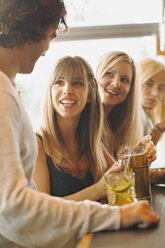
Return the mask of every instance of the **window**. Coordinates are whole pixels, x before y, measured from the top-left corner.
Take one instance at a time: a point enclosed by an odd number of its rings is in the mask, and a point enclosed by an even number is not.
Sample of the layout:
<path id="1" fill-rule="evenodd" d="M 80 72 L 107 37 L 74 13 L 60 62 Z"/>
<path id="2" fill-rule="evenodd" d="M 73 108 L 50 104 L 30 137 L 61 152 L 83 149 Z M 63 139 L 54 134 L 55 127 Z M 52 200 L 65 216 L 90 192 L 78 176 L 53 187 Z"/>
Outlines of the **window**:
<path id="1" fill-rule="evenodd" d="M 114 50 L 123 50 L 129 54 L 137 61 L 143 57 L 155 55 L 155 40 L 152 35 L 154 33 L 158 33 L 158 23 L 161 19 L 162 11 L 162 0 L 123 0 L 101 0 L 65 0 L 68 12 L 68 24 L 71 28 L 67 35 L 61 35 L 52 43 L 49 50 L 44 58 L 42 56 L 37 62 L 33 72 L 29 75 L 18 75 L 16 79 L 18 87 L 21 89 L 25 106 L 32 122 L 33 127 L 35 130 L 40 127 L 41 119 L 41 112 L 45 89 L 48 79 L 50 73 L 56 60 L 65 55 L 79 55 L 87 59 L 95 71 L 97 61 L 100 56 L 107 51 Z"/>
<path id="2" fill-rule="evenodd" d="M 162 0 L 137 0 L 139 1 L 133 0 L 92 0 L 65 0 L 67 8 L 67 21 L 70 27 L 85 26 L 90 26 L 107 25 L 120 24 L 141 23 L 145 23 L 160 22 L 162 14 Z"/>
<path id="3" fill-rule="evenodd" d="M 136 62 L 144 57 L 154 57 L 156 54 L 156 46 L 153 34 L 158 34 L 159 28 L 159 24 L 162 20 L 163 11 L 165 4 L 165 0 L 100 0 L 64 0 L 67 7 L 67 23 L 70 28 L 68 34 L 59 36 L 51 45 L 49 50 L 44 58 L 42 56 L 37 62 L 33 72 L 29 75 L 17 75 L 16 79 L 18 87 L 22 92 L 22 97 L 27 111 L 31 120 L 34 130 L 38 129 L 40 127 L 42 112 L 42 104 L 49 75 L 56 61 L 61 57 L 67 55 L 78 55 L 84 57 L 91 65 L 95 71 L 97 61 L 102 54 L 111 50 L 121 50 L 126 52 L 133 57 Z M 158 146 L 158 159 L 154 162 L 155 166 L 165 166 L 164 161 L 163 152 L 165 145 L 164 138 Z M 160 56 L 160 61 L 165 59 Z"/>

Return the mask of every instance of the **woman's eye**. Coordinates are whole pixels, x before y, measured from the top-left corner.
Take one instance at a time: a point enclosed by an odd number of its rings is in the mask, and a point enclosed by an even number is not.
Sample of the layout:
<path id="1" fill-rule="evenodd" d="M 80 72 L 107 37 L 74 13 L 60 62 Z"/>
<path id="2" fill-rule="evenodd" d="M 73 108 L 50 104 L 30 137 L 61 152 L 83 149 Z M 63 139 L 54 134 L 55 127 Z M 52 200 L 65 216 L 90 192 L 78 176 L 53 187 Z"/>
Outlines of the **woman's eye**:
<path id="1" fill-rule="evenodd" d="M 165 91 L 165 85 L 159 87 L 159 91 Z"/>
<path id="2" fill-rule="evenodd" d="M 149 87 L 151 88 L 153 85 L 154 84 L 150 82 L 146 82 L 145 84 L 144 82 L 144 86 Z"/>
<path id="3" fill-rule="evenodd" d="M 54 84 L 58 85 L 62 85 L 63 83 L 63 81 L 61 80 L 57 80 Z"/>
<path id="4" fill-rule="evenodd" d="M 129 83 L 129 79 L 125 77 L 121 77 L 121 82 L 128 83 Z"/>
<path id="5" fill-rule="evenodd" d="M 107 76 L 112 77 L 114 76 L 113 72 L 109 71 L 107 71 L 106 74 Z"/>
<path id="6" fill-rule="evenodd" d="M 84 84 L 80 81 L 74 81 L 73 84 L 74 85 L 80 86 Z"/>

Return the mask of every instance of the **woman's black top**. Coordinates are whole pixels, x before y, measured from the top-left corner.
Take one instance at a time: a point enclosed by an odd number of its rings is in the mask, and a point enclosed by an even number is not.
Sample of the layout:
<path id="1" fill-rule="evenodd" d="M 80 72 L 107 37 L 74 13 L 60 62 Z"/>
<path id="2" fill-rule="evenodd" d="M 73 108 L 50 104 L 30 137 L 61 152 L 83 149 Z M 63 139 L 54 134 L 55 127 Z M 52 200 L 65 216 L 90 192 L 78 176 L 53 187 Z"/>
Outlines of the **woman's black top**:
<path id="1" fill-rule="evenodd" d="M 64 172 L 61 168 L 61 170 L 55 166 L 51 158 L 51 157 L 46 154 L 48 168 L 49 170 L 51 193 L 52 196 L 56 196 L 61 197 L 73 194 L 82 190 L 90 186 L 94 183 L 94 179 L 92 173 L 89 171 L 86 173 L 83 179 L 80 179 L 71 175 L 71 174 Z M 42 137 L 38 134 L 36 132 L 36 134 L 40 139 L 42 142 Z"/>
<path id="2" fill-rule="evenodd" d="M 57 196 L 61 197 L 73 194 L 84 189 L 85 188 L 90 186 L 94 183 L 94 179 L 91 172 L 88 171 L 85 175 L 83 179 L 80 179 L 71 175 L 71 174 L 66 173 L 62 170 L 58 169 L 53 163 L 52 158 L 47 155 L 46 154 L 47 159 L 47 163 L 49 171 L 50 178 L 51 194 L 53 196 Z"/>

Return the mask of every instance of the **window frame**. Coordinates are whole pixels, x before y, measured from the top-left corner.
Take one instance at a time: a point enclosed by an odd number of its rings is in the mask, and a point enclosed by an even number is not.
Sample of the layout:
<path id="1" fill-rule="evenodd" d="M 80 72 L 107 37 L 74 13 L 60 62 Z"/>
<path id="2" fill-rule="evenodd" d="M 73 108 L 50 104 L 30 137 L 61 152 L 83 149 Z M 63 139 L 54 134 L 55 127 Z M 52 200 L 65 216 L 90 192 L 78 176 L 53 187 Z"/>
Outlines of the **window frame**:
<path id="1" fill-rule="evenodd" d="M 65 35 L 58 35 L 55 41 L 69 41 L 80 40 L 99 39 L 120 38 L 138 37 L 151 36 L 155 34 L 158 35 L 159 33 L 159 24 L 158 22 L 156 23 L 149 23 L 131 24 L 111 25 L 94 26 L 80 27 L 70 27 L 67 34 Z"/>

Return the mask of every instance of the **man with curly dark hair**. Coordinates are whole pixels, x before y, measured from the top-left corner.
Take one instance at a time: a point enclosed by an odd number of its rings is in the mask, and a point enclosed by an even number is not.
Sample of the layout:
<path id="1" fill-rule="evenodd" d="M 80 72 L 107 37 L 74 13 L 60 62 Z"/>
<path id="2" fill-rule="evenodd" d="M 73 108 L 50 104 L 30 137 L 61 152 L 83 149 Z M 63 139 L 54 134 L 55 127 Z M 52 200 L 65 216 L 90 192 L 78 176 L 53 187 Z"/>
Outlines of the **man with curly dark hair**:
<path id="1" fill-rule="evenodd" d="M 1 7 L 0 10 L 0 45 L 6 48 L 11 48 L 22 45 L 25 43 L 32 43 L 39 42 L 45 39 L 47 35 L 47 31 L 49 27 L 53 27 L 56 31 L 59 27 L 62 23 L 66 29 L 65 19 L 64 21 L 65 10 L 62 1 L 56 1 L 48 0 L 39 1 L 37 0 L 33 1 L 29 1 L 15 0 L 11 1 L 5 0 L 7 1 L 0 0 Z"/>
<path id="2" fill-rule="evenodd" d="M 12 77 L 15 77 L 16 73 L 30 73 L 33 69 L 35 63 L 39 57 L 45 53 L 49 46 L 51 40 L 56 37 L 56 30 L 67 29 L 64 17 L 66 13 L 63 3 L 63 1 L 57 0 L 41 0 L 29 1 L 15 0 L 11 1 L 7 0 L 0 0 L 0 34 L 1 58 L 0 65 L 2 69 L 5 66 L 4 61 L 10 59 L 10 63 L 12 63 L 12 71 L 13 69 L 14 63 L 16 68 L 20 63 L 21 67 L 17 69 Z M 29 69 L 27 64 L 27 62 L 25 66 L 25 60 L 29 61 Z M 8 71 L 10 66 L 8 63 L 7 69 Z M 9 77 L 8 72 L 4 71 Z M 24 61 L 19 61 L 22 59 Z"/>
<path id="3" fill-rule="evenodd" d="M 64 4 L 62 0 L 0 0 L 0 248 L 15 248 L 16 244 L 34 248 L 39 247 L 51 248 L 56 247 L 63 247 L 71 248 L 75 247 L 78 240 L 84 233 L 98 231 L 104 229 L 119 229 L 119 227 L 128 227 L 132 225 L 140 223 L 143 227 L 158 223 L 159 219 L 150 209 L 146 202 L 123 208 L 111 208 L 110 206 L 88 201 L 83 202 L 67 201 L 63 199 L 50 196 L 36 191 L 32 180 L 34 167 L 37 154 L 37 142 L 29 120 L 23 106 L 20 96 L 16 91 L 15 77 L 17 73 L 30 73 L 39 57 L 45 53 L 49 46 L 50 41 L 56 36 L 56 32 L 62 28 L 67 29 L 64 18 L 66 13 Z M 134 209 L 132 215 L 130 209 Z"/>

